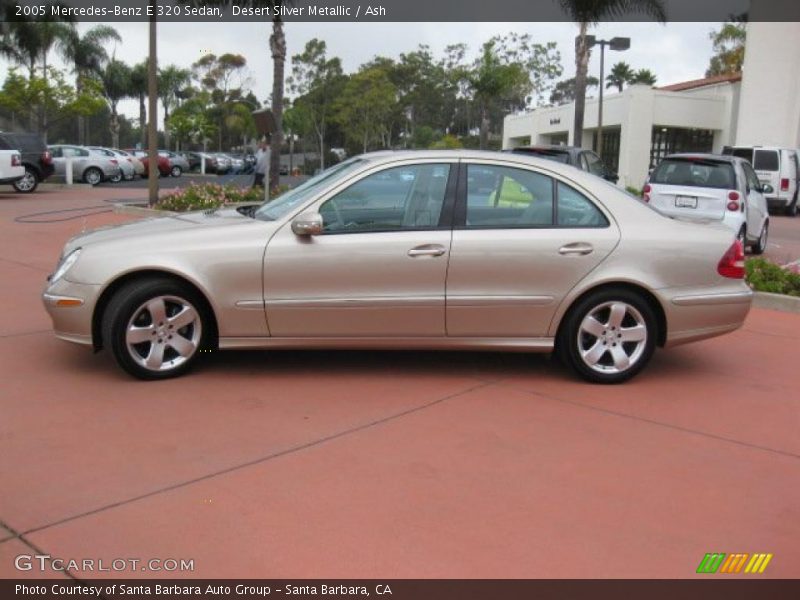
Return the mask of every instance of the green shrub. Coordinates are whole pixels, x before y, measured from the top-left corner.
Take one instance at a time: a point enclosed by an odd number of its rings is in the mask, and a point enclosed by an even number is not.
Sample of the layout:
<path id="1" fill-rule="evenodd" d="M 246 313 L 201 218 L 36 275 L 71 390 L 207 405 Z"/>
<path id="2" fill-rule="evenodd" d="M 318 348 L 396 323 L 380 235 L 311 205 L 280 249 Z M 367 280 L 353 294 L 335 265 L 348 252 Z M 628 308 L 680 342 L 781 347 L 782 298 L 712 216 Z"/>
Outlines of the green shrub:
<path id="1" fill-rule="evenodd" d="M 641 198 L 642 196 L 642 189 L 637 188 L 632 186 L 626 186 L 626 191 L 631 194 L 637 197 Z"/>
<path id="2" fill-rule="evenodd" d="M 800 297 L 800 274 L 791 271 L 762 258 L 753 258 L 746 261 L 746 280 L 753 289 L 757 291 L 781 294 Z"/>
<path id="3" fill-rule="evenodd" d="M 263 188 L 242 188 L 231 185 L 224 186 L 214 183 L 206 183 L 202 184 L 191 184 L 185 188 L 176 190 L 161 198 L 156 206 L 157 209 L 176 212 L 183 212 L 214 209 L 226 204 L 243 203 L 258 203 L 263 202 L 264 194 Z M 280 186 L 272 196 L 274 198 L 286 190 L 288 186 Z"/>

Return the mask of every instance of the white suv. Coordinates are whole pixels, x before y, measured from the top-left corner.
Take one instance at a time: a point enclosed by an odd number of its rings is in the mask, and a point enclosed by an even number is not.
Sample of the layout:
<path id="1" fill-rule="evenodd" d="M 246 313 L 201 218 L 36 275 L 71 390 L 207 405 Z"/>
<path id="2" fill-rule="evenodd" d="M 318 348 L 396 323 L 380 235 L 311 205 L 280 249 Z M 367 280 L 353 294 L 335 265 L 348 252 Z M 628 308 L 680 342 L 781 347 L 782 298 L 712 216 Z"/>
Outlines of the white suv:
<path id="1" fill-rule="evenodd" d="M 660 212 L 668 216 L 698 221 L 721 221 L 733 231 L 746 247 L 750 246 L 754 254 L 763 254 L 767 245 L 769 218 L 765 196 L 774 192 L 771 185 L 761 183 L 750 163 L 738 157 L 706 154 L 677 154 L 667 156 L 653 171 L 643 190 L 643 200 Z"/>
<path id="2" fill-rule="evenodd" d="M 789 216 L 796 216 L 798 212 L 798 185 L 800 178 L 800 169 L 798 151 L 794 149 L 756 146 L 737 146 L 723 148 L 723 154 L 737 156 L 750 162 L 754 169 L 760 181 L 770 185 L 775 191 L 767 196 L 768 208 L 784 212 Z"/>

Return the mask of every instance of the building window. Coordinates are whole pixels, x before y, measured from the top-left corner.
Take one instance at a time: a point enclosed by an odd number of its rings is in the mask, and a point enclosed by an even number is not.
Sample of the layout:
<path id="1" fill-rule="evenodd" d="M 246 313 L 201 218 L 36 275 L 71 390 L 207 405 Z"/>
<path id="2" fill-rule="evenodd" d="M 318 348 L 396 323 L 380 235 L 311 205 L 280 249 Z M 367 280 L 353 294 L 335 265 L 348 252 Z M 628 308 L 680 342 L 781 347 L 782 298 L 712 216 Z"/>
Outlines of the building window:
<path id="1" fill-rule="evenodd" d="M 650 163 L 649 168 L 652 169 L 659 164 L 664 157 L 670 154 L 685 152 L 695 152 L 710 153 L 713 149 L 713 131 L 700 129 L 690 129 L 659 127 L 653 127 L 651 142 Z"/>

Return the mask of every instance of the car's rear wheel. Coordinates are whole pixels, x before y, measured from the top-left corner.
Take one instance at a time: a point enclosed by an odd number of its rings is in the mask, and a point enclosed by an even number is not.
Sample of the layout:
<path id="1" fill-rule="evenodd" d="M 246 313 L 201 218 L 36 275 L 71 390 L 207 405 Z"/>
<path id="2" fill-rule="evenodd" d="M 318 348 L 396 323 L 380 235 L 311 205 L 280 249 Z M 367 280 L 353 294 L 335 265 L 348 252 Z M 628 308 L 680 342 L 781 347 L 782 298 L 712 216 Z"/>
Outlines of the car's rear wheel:
<path id="1" fill-rule="evenodd" d="M 103 341 L 110 347 L 117 362 L 124 370 L 136 377 L 147 380 L 164 379 L 181 375 L 190 369 L 209 340 L 212 327 L 202 298 L 188 286 L 169 279 L 156 278 L 148 281 L 138 281 L 122 287 L 114 295 L 105 312 L 103 319 Z"/>
<path id="2" fill-rule="evenodd" d="M 768 239 L 769 222 L 765 221 L 760 235 L 757 243 L 752 246 L 752 250 L 753 254 L 760 255 L 764 253 L 767 247 Z"/>
<path id="3" fill-rule="evenodd" d="M 747 248 L 748 244 L 747 239 L 747 230 L 746 225 L 742 225 L 737 235 L 737 239 L 742 243 L 743 248 Z"/>
<path id="4" fill-rule="evenodd" d="M 171 169 L 170 173 L 172 177 L 181 177 L 183 171 L 182 170 L 180 166 L 174 165 Z"/>
<path id="5" fill-rule="evenodd" d="M 575 372 L 588 381 L 599 383 L 618 383 L 628 380 L 644 368 L 653 355 L 657 336 L 657 321 L 652 308 L 640 295 L 630 290 L 609 288 L 592 293 L 580 301 L 570 310 L 560 330 L 557 342 L 557 353 Z"/>
<path id="6" fill-rule="evenodd" d="M 798 213 L 798 193 L 796 193 L 793 201 L 786 209 L 786 215 L 790 217 L 796 217 Z"/>
<path id="7" fill-rule="evenodd" d="M 24 176 L 19 180 L 13 183 L 12 185 L 17 192 L 24 193 L 31 193 L 35 191 L 39 183 L 39 179 L 35 171 L 27 167 L 26 166 Z"/>
<path id="8" fill-rule="evenodd" d="M 123 180 L 122 179 L 123 177 L 121 171 L 115 175 L 110 178 L 109 179 L 110 182 L 114 183 L 118 183 Z"/>
<path id="9" fill-rule="evenodd" d="M 95 186 L 102 182 L 103 176 L 102 172 L 98 169 L 94 167 L 90 167 L 84 172 L 83 177 L 84 182 L 94 186 Z"/>

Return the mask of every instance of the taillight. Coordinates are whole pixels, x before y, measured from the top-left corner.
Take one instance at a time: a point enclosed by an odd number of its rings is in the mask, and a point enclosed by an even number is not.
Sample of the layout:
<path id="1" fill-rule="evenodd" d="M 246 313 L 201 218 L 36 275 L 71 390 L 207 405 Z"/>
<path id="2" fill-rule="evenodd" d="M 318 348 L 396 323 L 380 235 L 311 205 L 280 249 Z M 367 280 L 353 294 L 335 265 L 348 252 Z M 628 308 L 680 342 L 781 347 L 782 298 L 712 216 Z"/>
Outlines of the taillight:
<path id="1" fill-rule="evenodd" d="M 781 181 L 781 191 L 788 191 L 789 189 L 789 182 L 790 182 L 789 178 L 782 178 Z"/>
<path id="2" fill-rule="evenodd" d="M 22 166 L 20 154 L 13 154 L 11 158 L 11 166 L 13 167 L 17 167 Z"/>
<path id="3" fill-rule="evenodd" d="M 644 202 L 649 202 L 651 198 L 650 197 L 650 193 L 652 189 L 650 185 L 646 184 L 642 190 L 643 194 L 642 198 Z"/>
<path id="4" fill-rule="evenodd" d="M 727 209 L 730 211 L 738 211 L 740 207 L 738 203 L 739 202 L 731 201 L 727 204 Z"/>
<path id="5" fill-rule="evenodd" d="M 52 156 L 51 151 L 47 150 L 42 153 L 41 159 L 43 163 L 44 164 L 48 165 L 52 163 Z"/>
<path id="6" fill-rule="evenodd" d="M 738 201 L 740 198 L 740 194 L 736 191 L 730 191 L 728 195 L 728 199 L 732 201 Z"/>
<path id="7" fill-rule="evenodd" d="M 721 258 L 718 264 L 718 272 L 722 277 L 737 279 L 743 279 L 745 275 L 744 258 L 744 250 L 742 242 L 737 238 Z"/>

